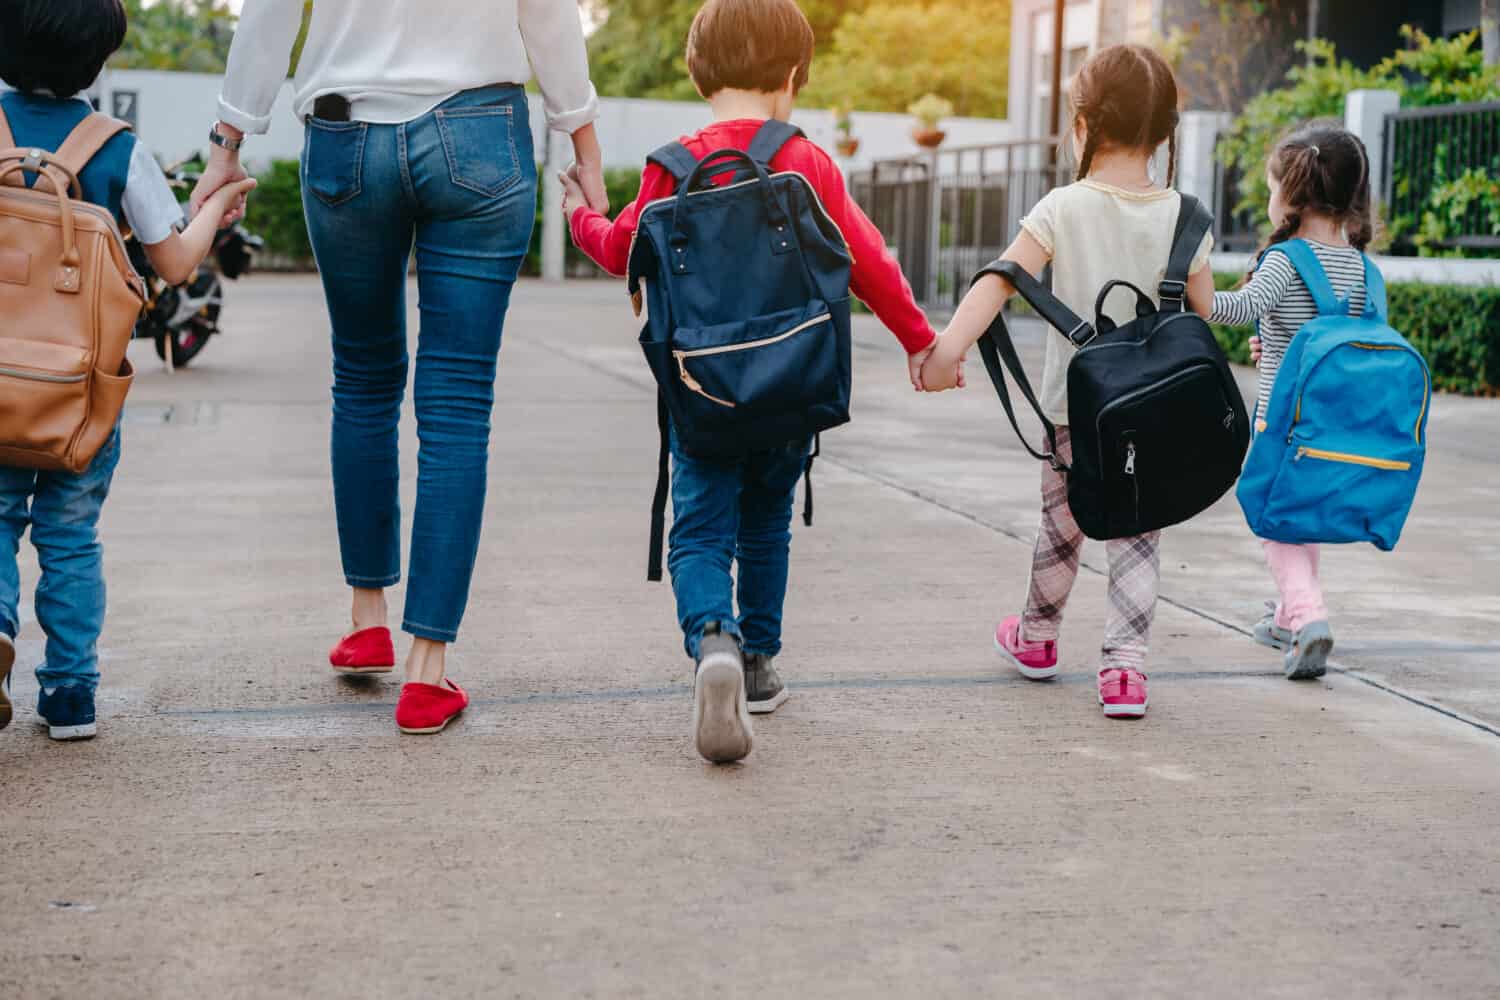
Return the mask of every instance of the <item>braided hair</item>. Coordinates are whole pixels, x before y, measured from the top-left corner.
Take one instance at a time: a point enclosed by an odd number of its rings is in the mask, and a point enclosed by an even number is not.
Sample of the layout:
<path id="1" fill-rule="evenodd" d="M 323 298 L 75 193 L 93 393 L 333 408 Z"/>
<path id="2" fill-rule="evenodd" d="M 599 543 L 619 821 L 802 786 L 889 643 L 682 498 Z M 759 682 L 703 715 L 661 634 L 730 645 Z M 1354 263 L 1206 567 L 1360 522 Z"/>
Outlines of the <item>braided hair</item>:
<path id="1" fill-rule="evenodd" d="M 1078 163 L 1077 180 L 1088 176 L 1097 152 L 1106 144 L 1153 151 L 1164 141 L 1169 144 L 1168 187 L 1174 183 L 1177 157 L 1178 89 L 1173 71 L 1164 59 L 1149 47 L 1131 44 L 1111 46 L 1091 57 L 1077 73 L 1070 90 L 1076 117 L 1086 127 L 1086 139 Z"/>

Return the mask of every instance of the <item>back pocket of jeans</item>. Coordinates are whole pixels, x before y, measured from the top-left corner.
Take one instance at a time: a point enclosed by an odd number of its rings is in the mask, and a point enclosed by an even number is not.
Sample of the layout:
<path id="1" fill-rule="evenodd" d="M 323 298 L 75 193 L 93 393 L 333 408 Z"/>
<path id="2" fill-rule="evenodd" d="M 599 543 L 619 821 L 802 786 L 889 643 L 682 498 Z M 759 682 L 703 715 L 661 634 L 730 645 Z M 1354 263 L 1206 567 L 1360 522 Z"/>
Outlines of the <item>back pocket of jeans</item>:
<path id="1" fill-rule="evenodd" d="M 327 205 L 334 206 L 354 198 L 361 192 L 363 156 L 368 126 L 364 123 L 325 122 L 311 118 L 307 125 L 304 159 L 304 183 L 307 189 Z"/>
<path id="2" fill-rule="evenodd" d="M 451 178 L 454 184 L 482 195 L 493 196 L 500 194 L 522 178 L 514 141 L 512 108 L 507 105 L 444 109 L 439 109 L 436 114 Z"/>

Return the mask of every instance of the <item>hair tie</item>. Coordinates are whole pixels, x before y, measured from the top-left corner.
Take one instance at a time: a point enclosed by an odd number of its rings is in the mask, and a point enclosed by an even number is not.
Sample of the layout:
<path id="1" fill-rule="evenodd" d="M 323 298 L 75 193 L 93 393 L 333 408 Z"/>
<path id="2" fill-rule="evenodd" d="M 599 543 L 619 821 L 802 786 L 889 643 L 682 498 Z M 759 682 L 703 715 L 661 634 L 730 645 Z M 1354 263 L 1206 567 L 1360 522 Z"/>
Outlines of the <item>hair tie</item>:
<path id="1" fill-rule="evenodd" d="M 1320 148 L 1316 145 L 1311 145 L 1308 147 L 1316 159 L 1320 154 Z"/>

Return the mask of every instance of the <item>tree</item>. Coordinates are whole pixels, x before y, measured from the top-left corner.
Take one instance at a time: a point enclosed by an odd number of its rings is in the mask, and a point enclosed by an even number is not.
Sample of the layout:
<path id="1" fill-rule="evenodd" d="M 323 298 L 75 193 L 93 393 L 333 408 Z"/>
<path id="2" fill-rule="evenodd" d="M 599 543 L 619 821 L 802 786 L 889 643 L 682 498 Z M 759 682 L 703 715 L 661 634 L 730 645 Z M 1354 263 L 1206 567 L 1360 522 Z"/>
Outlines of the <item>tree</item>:
<path id="1" fill-rule="evenodd" d="M 1276 85 L 1299 58 L 1294 43 L 1302 34 L 1301 24 L 1308 0 L 1197 0 L 1197 11 L 1171 27 L 1161 46 L 1176 69 L 1186 106 L 1230 110 L 1241 108 L 1248 99 Z"/>
<path id="2" fill-rule="evenodd" d="M 158 0 L 148 6 L 144 0 L 126 0 L 125 4 L 129 26 L 125 44 L 111 61 L 111 65 L 118 68 L 156 69 L 216 73 L 224 70 L 236 19 L 223 0 Z"/>
<path id="3" fill-rule="evenodd" d="M 990 0 L 939 0 L 933 4 L 915 0 L 883 0 L 844 17 L 835 32 L 830 52 L 814 61 L 812 79 L 804 101 L 811 105 L 840 105 L 868 110 L 902 111 L 925 94 L 934 93 L 952 102 L 959 116 L 1005 117 L 1009 63 L 1009 18 Z"/>

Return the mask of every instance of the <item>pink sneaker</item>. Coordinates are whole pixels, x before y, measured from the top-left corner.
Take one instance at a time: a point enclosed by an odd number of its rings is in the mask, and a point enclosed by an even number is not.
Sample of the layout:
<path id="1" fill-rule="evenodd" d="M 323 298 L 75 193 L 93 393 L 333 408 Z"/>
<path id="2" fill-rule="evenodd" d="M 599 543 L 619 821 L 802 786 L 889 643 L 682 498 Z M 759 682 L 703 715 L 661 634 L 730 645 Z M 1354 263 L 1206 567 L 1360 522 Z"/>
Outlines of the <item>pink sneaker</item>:
<path id="1" fill-rule="evenodd" d="M 1105 715 L 1112 718 L 1139 718 L 1145 715 L 1148 702 L 1146 674 L 1130 668 L 1105 668 L 1099 672 L 1098 688 L 1099 700 Z"/>
<path id="2" fill-rule="evenodd" d="M 1021 617 L 1011 615 L 997 626 L 995 637 L 996 649 L 1011 662 L 1024 677 L 1033 680 L 1044 680 L 1054 678 L 1057 673 L 1057 659 L 1056 643 L 1052 641 L 1035 643 L 1022 640 L 1020 634 Z"/>

